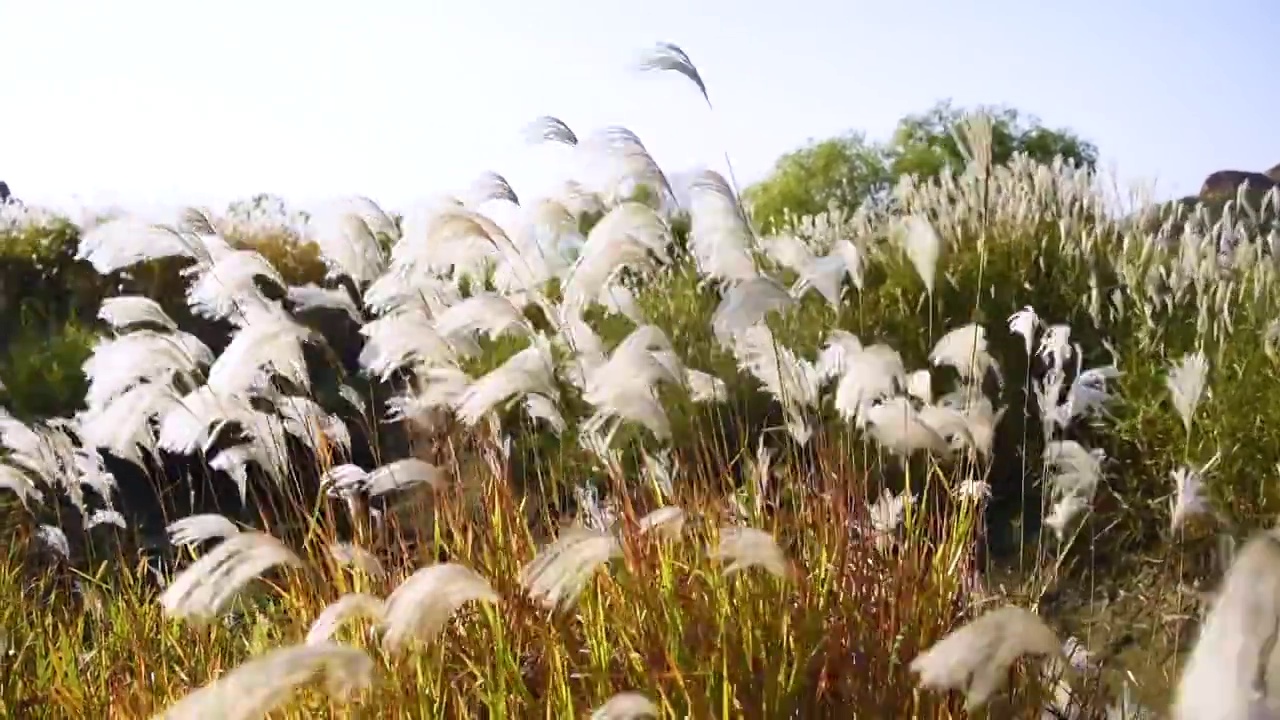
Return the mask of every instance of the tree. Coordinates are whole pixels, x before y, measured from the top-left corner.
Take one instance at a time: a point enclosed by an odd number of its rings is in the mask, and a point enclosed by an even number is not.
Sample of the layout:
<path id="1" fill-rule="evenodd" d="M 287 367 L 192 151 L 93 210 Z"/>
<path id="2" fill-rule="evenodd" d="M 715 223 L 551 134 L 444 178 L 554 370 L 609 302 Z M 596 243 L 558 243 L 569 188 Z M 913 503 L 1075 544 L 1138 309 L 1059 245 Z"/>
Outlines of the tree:
<path id="1" fill-rule="evenodd" d="M 833 203 L 841 207 L 855 208 L 867 198 L 883 193 L 889 186 L 889 175 L 882 149 L 867 143 L 862 134 L 850 133 L 843 136 L 811 144 L 783 156 L 777 161 L 769 179 L 748 188 L 743 195 L 756 222 L 766 233 L 775 230 L 788 214 L 800 216 L 822 213 Z"/>
<path id="2" fill-rule="evenodd" d="M 863 134 L 853 133 L 807 145 L 778 159 L 770 176 L 743 192 L 758 228 L 765 232 L 775 232 L 788 217 L 823 213 L 832 202 L 852 211 L 868 200 L 881 200 L 901 176 L 936 177 L 949 167 L 959 171 L 965 164 L 958 137 L 962 121 L 972 112 L 985 111 L 992 119 L 992 159 L 995 164 L 1005 164 L 1017 153 L 1024 153 L 1035 160 L 1048 163 L 1058 156 L 1092 169 L 1097 165 L 1097 147 L 1068 130 L 1046 128 L 1038 119 L 1005 107 L 983 107 L 970 111 L 955 108 L 945 100 L 922 113 L 902 118 L 888 143 L 868 143 Z"/>
<path id="3" fill-rule="evenodd" d="M 929 178 L 935 177 L 948 167 L 958 170 L 964 167 L 965 160 L 959 144 L 959 131 L 966 116 L 983 111 L 992 119 L 992 162 L 997 165 L 1007 164 L 1015 153 L 1022 153 L 1039 162 L 1048 163 L 1058 156 L 1093 170 L 1097 161 L 1097 148 L 1067 129 L 1049 129 L 1033 116 L 1027 116 L 1012 108 L 987 106 L 969 110 L 956 109 L 949 101 L 943 101 L 923 113 L 908 116 L 900 120 L 891 140 L 885 149 L 886 160 L 894 179 L 907 175 Z"/>

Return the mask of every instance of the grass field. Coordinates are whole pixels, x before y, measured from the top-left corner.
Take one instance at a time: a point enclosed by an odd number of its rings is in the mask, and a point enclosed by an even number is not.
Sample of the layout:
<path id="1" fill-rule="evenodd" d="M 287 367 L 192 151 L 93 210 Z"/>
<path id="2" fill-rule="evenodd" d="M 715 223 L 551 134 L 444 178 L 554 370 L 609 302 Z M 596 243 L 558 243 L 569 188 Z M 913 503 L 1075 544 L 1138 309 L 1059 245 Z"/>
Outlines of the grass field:
<path id="1" fill-rule="evenodd" d="M 1040 717 L 1048 706 L 1068 717 L 1144 718 L 1133 701 L 1165 709 L 1203 604 L 1246 535 L 1274 514 L 1280 443 L 1265 398 L 1276 392 L 1277 267 L 1260 221 L 1278 205 L 1274 192 L 1259 208 L 1185 209 L 1157 218 L 1155 206 L 1123 206 L 1101 179 L 1062 164 L 990 166 L 980 117 L 964 137 L 973 160 L 961 174 L 899 185 L 890 204 L 800 219 L 787 235 L 758 237 L 727 180 L 710 171 L 694 178 L 686 207 L 675 209 L 663 174 L 637 137 L 616 128 L 580 139 L 558 121 L 540 120 L 541 135 L 600 171 L 558 197 L 520 202 L 499 175 L 484 178 L 477 195 L 396 220 L 361 198 L 310 221 L 293 251 L 331 272 L 326 287 L 293 285 L 251 233 L 196 210 L 168 230 L 117 219 L 75 231 L 79 260 L 104 275 L 167 258 L 186 262 L 185 297 L 127 295 L 104 304 L 96 330 L 71 326 L 57 338 L 86 336 L 82 410 L 67 422 L 0 415 L 0 481 L 12 543 L 0 569 L 0 707 L 12 717 L 255 717 L 278 703 L 277 717 L 589 717 L 629 717 L 646 707 L 661 717 Z M 161 451 L 218 470 L 217 482 L 271 488 L 279 502 L 270 514 L 204 515 L 170 527 L 184 573 L 147 566 L 100 455 L 144 461 Z M 1036 612 L 1072 664 L 1025 662 L 986 709 L 966 712 L 964 694 L 922 685 L 916 658 L 966 621 L 1007 604 Z M 315 317 L 346 318 L 361 329 L 360 374 L 321 384 L 304 348 L 320 346 Z M 67 356 L 13 344 L 2 380 L 26 408 Z M 357 468 L 351 451 L 394 425 L 410 429 L 400 453 Z M 233 339 L 216 354 L 173 320 L 223 323 Z M 10 248 L 41 228 L 10 228 Z M 1036 646 L 1038 624 L 1019 636 Z"/>

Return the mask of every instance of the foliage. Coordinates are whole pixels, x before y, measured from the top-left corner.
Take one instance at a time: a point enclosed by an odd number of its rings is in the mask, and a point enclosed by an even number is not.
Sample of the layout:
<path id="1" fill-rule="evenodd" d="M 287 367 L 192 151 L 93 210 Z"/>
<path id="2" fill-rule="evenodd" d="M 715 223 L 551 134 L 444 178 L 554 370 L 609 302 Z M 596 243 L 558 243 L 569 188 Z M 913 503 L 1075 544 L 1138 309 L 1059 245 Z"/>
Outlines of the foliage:
<path id="1" fill-rule="evenodd" d="M 891 184 L 891 177 L 885 163 L 883 149 L 868 143 L 862 134 L 851 133 L 844 136 L 813 143 L 783 156 L 777 160 L 769 178 L 748 188 L 743 194 L 757 223 L 767 231 L 777 228 L 788 217 L 817 216 L 832 207 L 853 210 L 867 200 L 883 196 Z"/>
<path id="2" fill-rule="evenodd" d="M 884 201 L 901 178 L 914 177 L 924 180 L 939 177 L 948 167 L 954 170 L 965 167 L 968 162 L 959 132 L 963 118 L 983 112 L 991 119 L 991 161 L 996 165 L 1005 165 L 1018 153 L 1046 165 L 1058 156 L 1082 168 L 1095 169 L 1098 149 L 1069 130 L 1048 128 L 1035 118 L 1006 107 L 957 108 L 946 100 L 921 113 L 902 118 L 888 142 L 870 143 L 863 134 L 853 133 L 809 144 L 778 159 L 769 177 L 744 191 L 756 223 L 764 232 L 776 232 L 790 220 L 819 214 L 834 206 L 852 212 L 864 203 Z"/>
<path id="3" fill-rule="evenodd" d="M 992 163 L 1003 166 L 1016 154 L 1022 154 L 1044 164 L 1060 157 L 1076 166 L 1094 170 L 1098 157 L 1097 148 L 1068 129 L 1054 129 L 1046 127 L 1036 118 L 1027 116 L 1013 108 L 1003 107 L 956 108 L 947 100 L 922 113 L 908 116 L 900 120 L 885 153 L 890 173 L 893 177 L 914 176 L 922 178 L 938 177 L 947 167 L 962 168 L 968 163 L 959 130 L 964 118 L 982 112 L 990 118 L 990 149 Z"/>
<path id="4" fill-rule="evenodd" d="M 351 590 L 384 596 L 415 568 L 447 560 L 474 570 L 494 587 L 500 602 L 467 607 L 437 639 L 402 656 L 383 651 L 366 627 L 339 636 L 375 657 L 378 685 L 356 708 L 383 716 L 579 717 L 617 691 L 639 689 L 675 717 L 966 717 L 955 697 L 916 689 L 910 660 L 988 603 L 1016 602 L 1095 649 L 1104 667 L 1071 680 L 1072 697 L 1102 704 L 1137 677 L 1146 702 L 1163 705 L 1197 613 L 1183 586 L 1211 581 L 1222 570 L 1219 551 L 1274 515 L 1280 493 L 1257 470 L 1280 465 L 1280 424 L 1257 399 L 1278 392 L 1276 260 L 1233 205 L 1158 217 L 1158 228 L 1111 212 L 1091 168 L 1092 149 L 1024 127 L 1016 113 L 956 123 L 946 108 L 910 121 L 895 142 L 878 151 L 884 178 L 855 162 L 866 145 L 853 138 L 791 157 L 790 182 L 803 190 L 811 167 L 828 204 L 788 221 L 800 244 L 783 253 L 744 227 L 735 202 L 702 203 L 689 219 L 635 212 L 613 237 L 603 232 L 623 203 L 563 218 L 562 234 L 605 237 L 595 256 L 625 246 L 574 316 L 570 263 L 523 287 L 511 279 L 546 258 L 545 247 L 518 247 L 527 228 L 487 226 L 475 207 L 451 208 L 417 236 L 399 222 L 385 232 L 405 266 L 381 267 L 385 278 L 425 282 L 395 309 L 421 313 L 429 327 L 406 327 L 427 348 L 387 375 L 398 400 L 434 400 L 398 421 L 372 401 L 342 425 L 368 435 L 410 427 L 390 457 L 361 458 L 357 472 L 393 459 L 429 458 L 434 482 L 358 494 L 312 483 L 345 460 L 334 439 L 296 422 L 287 456 L 269 446 L 283 400 L 313 397 L 330 414 L 344 399 L 331 382 L 309 394 L 270 358 L 249 368 L 279 382 L 238 388 L 243 414 L 213 417 L 218 429 L 185 462 L 229 486 L 227 465 L 240 458 L 253 488 L 274 487 L 297 502 L 262 516 L 234 507 L 227 516 L 286 538 L 302 561 L 251 585 L 222 625 L 195 627 L 166 613 L 132 553 L 100 563 L 81 547 L 133 532 L 87 522 L 100 507 L 70 491 L 85 480 L 75 462 L 54 463 L 31 483 L 76 509 L 51 522 L 36 510 L 18 515 L 13 555 L 0 568 L 0 630 L 13 671 L 0 676 L 0 701 L 26 715 L 151 714 L 245 659 L 299 640 L 327 605 Z M 294 313 L 248 282 L 226 290 L 233 300 L 260 302 L 282 313 L 200 324 L 183 305 L 187 285 L 172 262 L 154 261 L 93 284 L 65 305 L 84 315 L 119 283 L 161 300 L 179 326 L 210 338 L 267 327 L 291 331 Z M 523 572 L 569 522 L 617 538 L 620 556 L 603 562 L 567 614 L 540 607 Z M 762 529 L 782 561 L 730 575 L 714 553 L 728 533 Z M 992 717 L 1041 717 L 1051 694 L 1041 673 L 1023 672 Z M 258 247 L 282 254 L 286 286 L 319 279 L 320 262 L 304 232 Z M 432 357 L 446 314 L 485 294 L 496 301 L 474 322 L 487 331 Z M 740 288 L 772 287 L 781 308 L 716 338 Z M 297 319 L 324 338 L 314 343 L 370 371 L 367 338 Z M 390 578 L 336 567 L 329 550 L 341 541 L 376 551 Z M 680 507 L 690 522 L 673 544 L 639 529 L 649 510 Z M 911 374 L 836 364 L 818 381 L 824 358 L 863 359 L 869 345 Z M 736 252 L 748 260 L 745 279 L 708 278 L 707 255 Z M 861 404 L 840 389 L 874 377 L 892 380 L 877 403 Z M 626 168 L 652 181 L 655 165 L 637 140 L 626 146 Z M 464 419 L 473 389 L 495 385 L 516 389 Z M 724 397 L 695 399 L 692 370 L 723 381 Z M 835 298 L 812 292 L 816 268 L 840 268 Z M 340 710 L 312 693 L 289 709 L 304 716 Z M 650 340 L 628 364 L 607 360 L 639 332 Z M 1021 308 L 1034 309 L 1039 324 L 1023 338 L 1009 320 Z M 985 341 L 956 350 L 954 332 L 977 328 Z M 855 334 L 861 347 L 831 354 L 840 332 Z M 67 551 L 50 551 L 53 524 L 70 538 Z M 1205 476 L 1205 488 L 1174 484 L 1174 474 Z M 516 311 L 509 325 L 487 325 L 506 303 Z M 1076 450 L 1074 470 L 1056 469 L 1063 448 Z M 84 348 L 81 325 L 67 323 L 64 333 Z M 1203 379 L 1176 370 L 1190 356 Z M 167 476 L 178 496 L 198 489 Z M 966 375 L 978 358 L 998 369 Z M 371 286 L 354 283 L 354 299 L 367 300 Z M 1035 152 L 1082 159 L 1038 162 Z M 514 357 L 535 360 L 504 375 Z M 890 184 L 897 171 L 923 175 Z M 332 359 L 306 359 L 308 372 Z"/>

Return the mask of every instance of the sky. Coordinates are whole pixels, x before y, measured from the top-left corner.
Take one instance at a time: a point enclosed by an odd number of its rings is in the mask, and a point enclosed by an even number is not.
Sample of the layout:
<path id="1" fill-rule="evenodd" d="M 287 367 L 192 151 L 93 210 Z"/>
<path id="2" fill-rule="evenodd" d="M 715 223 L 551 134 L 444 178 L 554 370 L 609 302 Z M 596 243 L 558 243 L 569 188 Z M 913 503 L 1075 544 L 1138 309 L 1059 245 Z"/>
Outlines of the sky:
<path id="1" fill-rule="evenodd" d="M 1274 60 L 1280 38 L 1280 3 L 1275 0 L 1080 0 L 1053 4 L 1006 0 L 864 1 L 652 0 L 625 2 L 482 0 L 244 1 L 144 0 L 0 0 L 0 177 L 28 204 L 76 207 L 200 204 L 218 206 L 265 191 L 300 207 L 342 194 L 363 194 L 393 209 L 445 192 L 462 192 L 483 170 L 500 172 L 526 197 L 547 192 L 572 173 L 571 150 L 526 144 L 521 130 L 538 115 L 557 115 L 582 135 L 609 125 L 624 125 L 637 133 L 669 173 L 705 166 L 723 170 L 726 151 L 742 184 L 765 177 L 778 156 L 807 142 L 854 130 L 885 139 L 898 119 L 948 97 L 959 105 L 1004 104 L 1075 131 L 1100 146 L 1104 168 L 1122 183 L 1153 182 L 1159 196 L 1193 193 L 1207 174 L 1218 169 L 1264 170 L 1280 162 L 1280 72 Z M 636 59 L 657 41 L 676 42 L 689 53 L 707 83 L 714 110 L 678 74 L 637 72 Z"/>

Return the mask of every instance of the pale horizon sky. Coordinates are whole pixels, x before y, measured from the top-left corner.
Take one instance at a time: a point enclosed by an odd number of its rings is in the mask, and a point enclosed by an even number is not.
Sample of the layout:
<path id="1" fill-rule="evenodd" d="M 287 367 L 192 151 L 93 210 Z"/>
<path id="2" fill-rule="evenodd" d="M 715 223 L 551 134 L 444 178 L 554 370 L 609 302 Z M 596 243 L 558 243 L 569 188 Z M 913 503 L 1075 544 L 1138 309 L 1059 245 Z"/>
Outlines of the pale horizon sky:
<path id="1" fill-rule="evenodd" d="M 61 207 L 208 204 L 216 207 L 261 192 L 278 194 L 295 207 L 340 194 L 360 193 L 394 209 L 441 192 L 462 191 L 485 169 L 503 173 L 522 196 L 537 196 L 570 174 L 563 147 L 526 145 L 521 130 L 538 115 L 558 115 L 581 135 L 608 125 L 621 124 L 637 132 L 667 172 L 722 165 L 726 149 L 743 184 L 763 178 L 779 155 L 805 143 L 855 129 L 884 139 L 899 118 L 948 97 L 960 105 L 1006 104 L 1079 133 L 1099 146 L 1105 166 L 1125 183 L 1151 179 L 1162 197 L 1195 192 L 1206 174 L 1223 168 L 1262 171 L 1280 162 L 1280 75 L 1271 61 L 1280 40 L 1280 3 L 1271 0 L 1033 3 L 993 0 L 968 2 L 767 2 L 708 0 L 689 2 L 464 2 L 368 0 L 360 3 L 225 0 L 219 3 L 125 0 L 109 3 L 0 0 L 3 108 L 0 112 L 0 177 L 26 203 Z M 716 110 L 709 111 L 694 87 L 675 74 L 642 74 L 634 69 L 638 55 L 661 39 L 682 45 L 702 72 Z"/>

